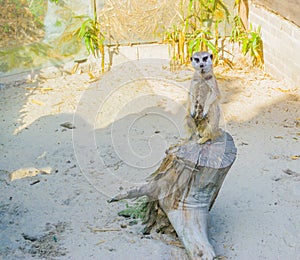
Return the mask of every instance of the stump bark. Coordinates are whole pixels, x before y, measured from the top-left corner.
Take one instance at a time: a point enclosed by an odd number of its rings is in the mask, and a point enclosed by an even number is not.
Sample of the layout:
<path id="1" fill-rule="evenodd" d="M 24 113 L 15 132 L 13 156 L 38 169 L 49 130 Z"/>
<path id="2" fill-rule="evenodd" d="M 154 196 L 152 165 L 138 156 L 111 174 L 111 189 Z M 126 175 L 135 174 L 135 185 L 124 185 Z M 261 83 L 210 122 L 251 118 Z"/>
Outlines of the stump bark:
<path id="1" fill-rule="evenodd" d="M 154 227 L 157 232 L 166 232 L 174 228 L 179 238 L 183 244 L 190 259 L 212 259 L 216 256 L 213 248 L 208 239 L 208 214 L 213 205 L 225 178 L 236 157 L 236 148 L 233 139 L 230 134 L 224 132 L 219 138 L 213 141 L 209 141 L 203 144 L 198 144 L 196 140 L 191 139 L 169 148 L 166 152 L 166 156 L 159 167 L 147 180 L 146 184 L 133 188 L 126 192 L 117 195 L 108 201 L 111 202 L 127 199 L 138 198 L 142 196 L 148 196 L 147 210 L 144 233 L 149 233 Z"/>

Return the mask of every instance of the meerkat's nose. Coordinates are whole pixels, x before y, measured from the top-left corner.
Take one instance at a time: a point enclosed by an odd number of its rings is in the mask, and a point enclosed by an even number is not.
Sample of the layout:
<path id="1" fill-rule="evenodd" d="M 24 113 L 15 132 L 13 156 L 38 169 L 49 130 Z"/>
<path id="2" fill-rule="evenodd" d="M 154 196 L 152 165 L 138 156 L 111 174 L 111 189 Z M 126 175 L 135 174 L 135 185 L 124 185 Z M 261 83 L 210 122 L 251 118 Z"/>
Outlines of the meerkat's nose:
<path id="1" fill-rule="evenodd" d="M 200 64 L 200 68 L 203 68 L 205 66 L 202 64 Z"/>

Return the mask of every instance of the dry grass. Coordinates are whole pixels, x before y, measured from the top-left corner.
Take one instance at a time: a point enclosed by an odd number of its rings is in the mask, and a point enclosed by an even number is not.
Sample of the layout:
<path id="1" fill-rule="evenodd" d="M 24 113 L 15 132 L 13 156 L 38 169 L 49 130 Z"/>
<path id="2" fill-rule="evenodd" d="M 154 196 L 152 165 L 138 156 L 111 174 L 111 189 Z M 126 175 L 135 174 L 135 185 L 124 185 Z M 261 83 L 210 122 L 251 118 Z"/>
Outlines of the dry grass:
<path id="1" fill-rule="evenodd" d="M 175 23 L 178 19 L 179 0 L 174 1 L 170 0 L 165 0 L 161 1 L 155 0 L 136 0 L 120 1 L 106 0 L 104 7 L 100 12 L 99 15 L 100 20 L 108 34 L 115 41 L 121 43 L 149 42 L 162 40 L 164 31 Z"/>

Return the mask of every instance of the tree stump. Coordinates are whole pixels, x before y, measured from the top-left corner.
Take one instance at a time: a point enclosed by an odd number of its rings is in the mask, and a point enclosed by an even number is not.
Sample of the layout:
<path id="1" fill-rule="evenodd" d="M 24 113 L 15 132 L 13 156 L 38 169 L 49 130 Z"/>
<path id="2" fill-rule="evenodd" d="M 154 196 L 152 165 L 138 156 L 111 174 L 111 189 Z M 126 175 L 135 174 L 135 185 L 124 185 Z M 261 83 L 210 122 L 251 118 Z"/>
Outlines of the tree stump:
<path id="1" fill-rule="evenodd" d="M 115 196 L 109 202 L 118 201 L 122 199 L 127 199 L 138 198 L 144 195 L 148 197 L 147 211 L 144 232 L 148 233 L 154 228 L 159 232 L 164 232 L 169 231 L 173 227 L 184 246 L 190 259 L 212 259 L 216 256 L 213 248 L 209 241 L 207 232 L 208 214 L 214 203 L 225 178 L 235 159 L 237 150 L 230 134 L 224 132 L 219 138 L 213 141 L 209 141 L 203 144 L 199 144 L 193 139 L 188 140 L 169 148 L 166 152 L 166 156 L 159 167 L 148 179 L 146 184 L 133 188 L 126 192 Z"/>

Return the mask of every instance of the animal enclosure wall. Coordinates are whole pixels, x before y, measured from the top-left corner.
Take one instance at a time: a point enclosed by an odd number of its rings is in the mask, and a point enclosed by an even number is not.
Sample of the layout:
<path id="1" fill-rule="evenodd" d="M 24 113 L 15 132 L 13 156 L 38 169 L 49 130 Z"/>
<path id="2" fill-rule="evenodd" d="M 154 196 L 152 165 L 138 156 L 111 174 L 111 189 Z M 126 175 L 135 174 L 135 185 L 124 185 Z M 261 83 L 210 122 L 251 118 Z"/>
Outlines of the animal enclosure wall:
<path id="1" fill-rule="evenodd" d="M 58 0 L 57 2 L 48 0 L 2 0 L 0 8 L 1 9 L 0 26 L 0 76 L 8 75 L 38 68 L 42 66 L 54 65 L 58 65 L 65 61 L 88 55 L 83 43 L 74 35 L 74 31 L 80 27 L 84 20 L 88 17 L 94 18 L 94 1 L 75 0 Z M 176 11 L 180 1 L 173 1 L 169 0 L 161 1 L 113 1 L 95 0 L 97 14 L 98 18 L 110 44 L 123 43 L 127 44 L 149 42 L 158 42 L 162 40 L 162 36 L 163 30 L 175 21 Z"/>
<path id="2" fill-rule="evenodd" d="M 300 1 L 260 1 L 256 0 L 250 5 L 249 16 L 249 21 L 256 27 L 261 26 L 261 30 L 264 47 L 264 53 L 265 71 L 278 79 L 284 80 L 293 87 L 298 87 L 300 92 L 300 78 L 299 74 L 300 68 L 299 59 L 300 61 L 300 54 L 298 50 L 300 49 L 300 40 L 299 15 L 295 13 L 297 9 L 300 10 Z"/>
<path id="3" fill-rule="evenodd" d="M 82 44 L 73 35 L 74 30 L 79 26 L 82 20 L 74 16 L 79 15 L 91 15 L 91 10 L 90 3 L 80 0 L 66 0 L 62 1 L 58 0 L 57 4 L 49 0 L 1 0 L 0 11 L 1 9 L 0 26 L 0 76 L 3 76 L 20 72 L 27 71 L 43 66 L 59 64 L 65 60 L 70 58 L 79 53 L 82 48 Z"/>
<path id="4" fill-rule="evenodd" d="M 86 1 L 80 0 L 1 0 L 0 11 L 1 9 L 0 26 L 0 76 L 4 76 L 16 73 L 33 70 L 45 66 L 54 65 L 58 65 L 68 60 L 73 60 L 87 55 L 83 42 L 74 36 L 74 31 L 80 27 L 86 17 L 93 17 L 95 8 L 94 3 L 96 3 L 96 11 L 102 29 L 105 33 L 107 44 L 115 44 L 120 43 L 124 44 L 162 42 L 166 29 L 171 27 L 180 20 L 179 10 L 186 10 L 189 0 L 165 0 L 161 1 L 147 0 L 127 0 L 123 1 L 109 0 Z M 233 0 L 224 0 L 231 11 L 233 7 Z"/>
<path id="5" fill-rule="evenodd" d="M 300 2 L 297 0 L 281 1 L 283 0 L 253 0 L 253 4 L 261 6 L 268 10 L 277 14 L 282 17 L 299 26 L 300 26 L 300 18 L 299 14 L 300 8 Z"/>

